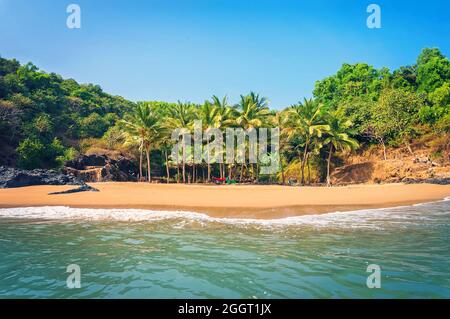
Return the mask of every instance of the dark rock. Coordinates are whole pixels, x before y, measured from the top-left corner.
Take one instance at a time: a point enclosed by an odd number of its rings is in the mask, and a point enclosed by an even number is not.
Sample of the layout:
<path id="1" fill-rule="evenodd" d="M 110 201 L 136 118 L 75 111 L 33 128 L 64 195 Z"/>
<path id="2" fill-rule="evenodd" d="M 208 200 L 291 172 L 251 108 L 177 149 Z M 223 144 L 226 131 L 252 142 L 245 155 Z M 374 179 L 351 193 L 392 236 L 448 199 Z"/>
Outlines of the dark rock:
<path id="1" fill-rule="evenodd" d="M 401 181 L 404 183 L 409 184 L 426 183 L 431 184 L 446 185 L 450 185 L 450 178 L 446 177 L 447 178 L 427 178 L 423 179 L 415 178 L 406 178 Z"/>
<path id="2" fill-rule="evenodd" d="M 83 170 L 87 168 L 88 167 L 101 167 L 106 165 L 110 160 L 106 155 L 93 155 L 85 156 L 87 155 L 82 155 L 71 161 L 67 161 L 65 164 L 65 168 L 66 167 L 72 168 L 78 170 Z"/>
<path id="3" fill-rule="evenodd" d="M 37 169 L 33 170 L 23 170 L 19 169 L 0 166 L 0 188 L 12 188 L 28 186 L 39 185 L 84 185 L 84 182 L 77 178 L 73 175 L 69 174 L 63 174 L 59 172 L 52 170 Z"/>
<path id="4" fill-rule="evenodd" d="M 53 195 L 68 194 L 81 192 L 90 191 L 95 192 L 99 192 L 99 190 L 88 185 L 83 185 L 77 188 L 65 191 L 49 193 L 49 195 Z"/>
<path id="5" fill-rule="evenodd" d="M 66 162 L 63 171 L 74 175 L 85 182 L 126 181 L 137 181 L 137 167 L 130 159 L 120 156 L 116 159 L 112 159 L 106 155 L 82 155 L 71 161 Z"/>

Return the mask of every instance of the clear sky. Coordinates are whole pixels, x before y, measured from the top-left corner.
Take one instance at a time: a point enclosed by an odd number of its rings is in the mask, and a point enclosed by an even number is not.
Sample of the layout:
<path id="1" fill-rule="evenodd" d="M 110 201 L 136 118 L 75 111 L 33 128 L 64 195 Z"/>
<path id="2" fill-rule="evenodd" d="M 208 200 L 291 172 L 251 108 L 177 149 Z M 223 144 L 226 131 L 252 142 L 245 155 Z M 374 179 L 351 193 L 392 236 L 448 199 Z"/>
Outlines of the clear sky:
<path id="1" fill-rule="evenodd" d="M 0 56 L 8 58 L 16 58 L 22 62 L 31 61 L 45 71 L 58 73 L 84 83 L 97 83 L 107 92 L 133 100 L 153 100 L 201 102 L 213 95 L 228 95 L 233 102 L 242 94 L 255 91 L 269 98 L 272 108 L 283 108 L 311 95 L 315 81 L 335 73 L 342 63 L 366 62 L 377 67 L 387 66 L 391 69 L 414 63 L 422 47 L 439 47 L 446 55 L 450 56 L 450 1 L 444 0 L 415 1 L 411 0 L 327 0 L 140 0 L 0 0 Z M 82 11 L 82 28 L 77 30 L 66 28 L 66 7 L 71 3 L 79 4 Z M 379 4 L 382 10 L 382 29 L 368 29 L 366 8 L 371 3 Z"/>

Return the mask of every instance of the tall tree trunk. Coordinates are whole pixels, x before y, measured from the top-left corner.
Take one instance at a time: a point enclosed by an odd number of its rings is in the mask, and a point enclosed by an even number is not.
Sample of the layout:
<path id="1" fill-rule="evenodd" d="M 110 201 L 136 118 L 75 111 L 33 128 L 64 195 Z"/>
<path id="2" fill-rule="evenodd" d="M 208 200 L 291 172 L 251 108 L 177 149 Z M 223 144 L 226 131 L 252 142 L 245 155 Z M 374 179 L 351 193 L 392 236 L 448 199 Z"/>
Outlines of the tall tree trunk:
<path id="1" fill-rule="evenodd" d="M 178 161 L 177 164 L 177 183 L 180 183 L 180 167 Z"/>
<path id="2" fill-rule="evenodd" d="M 184 159 L 183 158 L 182 169 L 182 175 L 183 183 L 186 183 L 186 167 Z"/>
<path id="3" fill-rule="evenodd" d="M 139 168 L 139 176 L 138 181 L 141 181 L 143 178 L 143 149 L 141 146 L 140 151 Z"/>
<path id="4" fill-rule="evenodd" d="M 303 152 L 303 157 L 301 165 L 301 183 L 303 186 L 305 181 L 304 178 L 304 172 L 306 161 L 306 159 L 308 155 L 309 139 L 308 139 L 305 144 L 304 153 Z"/>
<path id="5" fill-rule="evenodd" d="M 408 150 L 410 154 L 414 156 L 414 152 L 413 152 L 410 144 L 408 140 L 405 138 L 404 141 L 405 144 L 407 149 Z"/>
<path id="6" fill-rule="evenodd" d="M 150 147 L 146 148 L 147 164 L 147 171 L 148 181 L 150 184 L 151 180 L 151 174 L 150 157 L 150 148 L 148 148 Z"/>
<path id="7" fill-rule="evenodd" d="M 286 185 L 285 180 L 284 165 L 283 161 L 280 155 L 281 174 L 282 176 L 282 184 L 285 185 Z"/>
<path id="8" fill-rule="evenodd" d="M 387 160 L 387 156 L 385 143 L 383 138 L 380 138 L 380 142 L 382 145 L 383 150 L 383 154 L 384 160 Z"/>
<path id="9" fill-rule="evenodd" d="M 311 154 L 309 152 L 307 157 L 308 173 L 308 185 L 312 184 L 311 183 L 311 172 L 310 159 L 311 155 L 310 157 Z"/>
<path id="10" fill-rule="evenodd" d="M 203 165 L 202 166 L 202 182 L 204 183 L 206 178 L 205 175 L 205 171 Z"/>
<path id="11" fill-rule="evenodd" d="M 166 171 L 167 181 L 166 179 L 167 184 L 169 184 L 170 178 L 170 172 L 169 168 L 168 153 L 166 149 L 165 152 L 165 157 L 166 167 Z"/>
<path id="12" fill-rule="evenodd" d="M 222 178 L 226 178 L 226 165 L 223 163 L 221 163 L 223 173 L 222 174 Z"/>
<path id="13" fill-rule="evenodd" d="M 182 148 L 183 146 L 182 155 L 182 167 L 183 183 L 186 183 L 186 150 L 185 137 L 183 134 L 183 143 Z"/>
<path id="14" fill-rule="evenodd" d="M 327 187 L 331 187 L 330 170 L 331 158 L 333 150 L 333 146 L 331 143 L 328 157 L 327 166 Z"/>
<path id="15" fill-rule="evenodd" d="M 207 183 L 210 183 L 211 179 L 211 167 L 210 162 L 209 149 L 208 147 L 207 154 Z"/>
<path id="16" fill-rule="evenodd" d="M 197 169 L 196 171 L 196 166 L 194 162 L 193 165 L 193 174 L 192 172 L 193 178 L 193 183 L 196 183 L 196 175 L 197 175 L 196 173 Z"/>
<path id="17" fill-rule="evenodd" d="M 244 165 L 243 163 L 241 166 L 240 177 L 239 182 L 242 182 L 243 177 Z"/>

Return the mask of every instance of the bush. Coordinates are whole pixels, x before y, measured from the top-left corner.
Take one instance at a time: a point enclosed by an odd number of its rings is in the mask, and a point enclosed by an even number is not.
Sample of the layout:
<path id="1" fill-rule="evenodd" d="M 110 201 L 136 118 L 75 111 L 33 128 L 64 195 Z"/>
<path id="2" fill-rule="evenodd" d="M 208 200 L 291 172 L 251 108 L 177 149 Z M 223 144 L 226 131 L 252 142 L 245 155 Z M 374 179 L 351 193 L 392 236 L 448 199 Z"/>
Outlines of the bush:
<path id="1" fill-rule="evenodd" d="M 41 140 L 28 138 L 20 142 L 17 152 L 19 156 L 19 166 L 25 169 L 46 168 L 56 168 L 62 166 L 66 160 L 72 159 L 76 155 L 76 151 L 72 148 L 66 149 L 56 137 L 50 144 L 44 144 Z"/>
<path id="2" fill-rule="evenodd" d="M 437 119 L 439 119 L 442 115 L 443 109 L 439 107 L 426 105 L 426 106 L 421 107 L 418 113 L 421 124 L 422 123 L 427 124 L 425 123 L 431 124 L 435 123 Z"/>
<path id="3" fill-rule="evenodd" d="M 17 152 L 19 156 L 19 166 L 26 169 L 31 169 L 36 168 L 41 166 L 41 158 L 44 151 L 44 145 L 38 140 L 34 140 L 27 138 L 20 143 L 18 149 L 17 147 Z"/>

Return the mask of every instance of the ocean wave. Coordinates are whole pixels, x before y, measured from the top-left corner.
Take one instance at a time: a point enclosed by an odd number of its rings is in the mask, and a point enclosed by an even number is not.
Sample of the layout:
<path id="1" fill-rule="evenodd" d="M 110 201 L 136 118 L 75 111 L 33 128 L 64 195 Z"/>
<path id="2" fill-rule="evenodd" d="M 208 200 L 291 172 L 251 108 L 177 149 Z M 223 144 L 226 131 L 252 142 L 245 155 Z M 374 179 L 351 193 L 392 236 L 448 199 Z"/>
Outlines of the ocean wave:
<path id="1" fill-rule="evenodd" d="M 16 219 L 63 220 L 108 221 L 139 222 L 156 222 L 166 220 L 182 220 L 182 226 L 187 221 L 198 222 L 202 224 L 211 223 L 216 223 L 238 225 L 256 225 L 270 227 L 287 226 L 335 227 L 380 229 L 389 224 L 398 224 L 407 225 L 411 223 L 421 223 L 435 218 L 436 214 L 448 217 L 450 210 L 447 206 L 446 202 L 450 201 L 450 196 L 441 201 L 430 203 L 425 203 L 408 206 L 350 211 L 339 211 L 322 214 L 315 214 L 281 218 L 277 219 L 220 218 L 212 217 L 206 214 L 192 211 L 167 211 L 132 209 L 97 209 L 75 208 L 60 206 L 10 208 L 0 209 L 0 217 Z M 444 209 L 428 209 L 432 205 L 445 205 Z"/>

